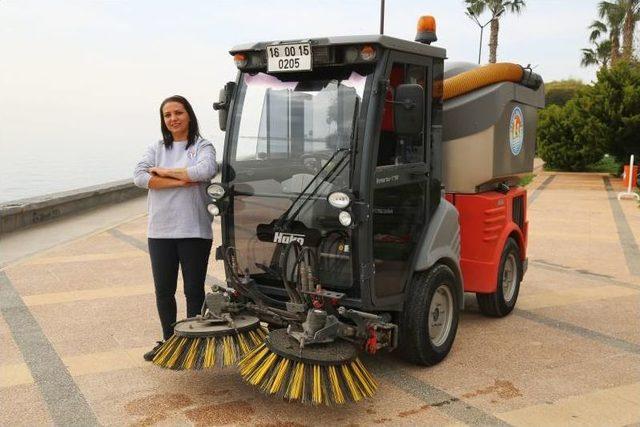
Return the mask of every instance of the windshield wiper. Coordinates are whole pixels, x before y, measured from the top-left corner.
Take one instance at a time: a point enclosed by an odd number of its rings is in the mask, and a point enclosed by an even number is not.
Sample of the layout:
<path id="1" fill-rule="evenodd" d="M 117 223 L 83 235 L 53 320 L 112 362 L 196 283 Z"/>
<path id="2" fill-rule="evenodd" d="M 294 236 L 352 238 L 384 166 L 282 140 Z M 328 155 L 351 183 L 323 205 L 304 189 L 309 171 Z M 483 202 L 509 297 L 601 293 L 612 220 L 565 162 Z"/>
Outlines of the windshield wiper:
<path id="1" fill-rule="evenodd" d="M 351 134 L 349 141 L 349 148 L 339 147 L 321 168 L 313 177 L 292 203 L 288 209 L 275 221 L 275 225 L 282 230 L 289 226 L 292 222 L 300 213 L 308 201 L 316 194 L 323 184 L 329 180 L 335 172 L 339 171 L 345 159 L 351 157 L 346 155 L 339 160 L 335 165 L 317 185 L 311 193 L 307 194 L 307 192 L 315 182 L 331 164 L 338 154 L 344 152 L 350 153 L 357 136 L 357 117 L 359 110 L 359 105 L 360 99 L 356 96 L 352 120 Z M 297 209 L 291 214 L 295 206 L 302 199 Z M 302 196 L 307 196 L 303 200 Z"/>
<path id="2" fill-rule="evenodd" d="M 309 182 L 292 203 L 288 209 L 280 216 L 276 222 L 277 226 L 281 228 L 287 227 L 299 214 L 302 209 L 311 198 L 315 195 L 322 185 L 324 183 L 332 176 L 349 156 L 342 157 L 327 174 L 316 186 L 311 193 L 306 193 L 309 189 L 328 167 L 339 153 L 345 152 L 350 153 L 351 149 L 349 148 L 338 148 L 316 174 L 312 178 Z M 306 196 L 299 205 L 299 206 L 289 218 L 289 215 L 293 210 L 297 203 L 301 200 L 303 196 Z"/>
<path id="3" fill-rule="evenodd" d="M 306 192 L 317 179 L 321 176 L 323 172 L 331 163 L 339 153 L 346 152 L 350 154 L 357 136 L 357 117 L 359 110 L 359 106 L 360 98 L 356 97 L 354 105 L 354 112 L 353 112 L 351 133 L 349 143 L 349 148 L 338 148 L 329 159 L 313 177 L 307 185 L 290 206 L 276 221 L 276 225 L 282 229 L 289 226 L 292 222 L 300 213 L 308 201 L 316 194 L 323 184 L 329 180 L 336 171 L 340 173 L 343 161 L 351 156 L 346 155 L 339 160 L 336 164 L 318 184 L 311 193 L 307 195 Z M 293 213 L 289 216 L 295 206 L 306 194 L 307 196 Z"/>

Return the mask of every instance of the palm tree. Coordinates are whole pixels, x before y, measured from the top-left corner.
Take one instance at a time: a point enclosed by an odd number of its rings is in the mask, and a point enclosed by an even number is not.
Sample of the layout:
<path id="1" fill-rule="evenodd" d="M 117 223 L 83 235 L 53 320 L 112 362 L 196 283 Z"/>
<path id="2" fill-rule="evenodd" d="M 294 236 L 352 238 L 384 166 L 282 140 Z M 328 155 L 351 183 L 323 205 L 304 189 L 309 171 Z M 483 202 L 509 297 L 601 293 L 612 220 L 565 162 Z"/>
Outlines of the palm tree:
<path id="1" fill-rule="evenodd" d="M 623 9 L 624 15 L 624 20 L 622 29 L 623 39 L 622 57 L 626 60 L 630 60 L 632 58 L 634 49 L 633 44 L 633 40 L 636 24 L 640 19 L 640 0 L 618 0 L 619 6 Z"/>
<path id="2" fill-rule="evenodd" d="M 524 8 L 526 4 L 525 0 L 465 0 L 467 7 L 467 13 L 473 13 L 477 16 L 486 11 L 490 13 L 491 17 L 489 46 L 490 50 L 489 63 L 496 63 L 499 28 L 499 18 L 506 12 L 515 13 L 519 14 Z"/>
<path id="3" fill-rule="evenodd" d="M 598 12 L 602 20 L 595 20 L 589 27 L 591 31 L 589 39 L 596 46 L 603 42 L 599 41 L 603 38 L 609 42 L 610 50 L 609 59 L 612 66 L 620 59 L 620 42 L 621 30 L 624 20 L 624 14 L 621 8 L 611 2 L 603 1 L 598 4 Z"/>
<path id="4" fill-rule="evenodd" d="M 618 53 L 615 58 L 612 58 L 612 63 L 617 61 L 621 57 L 626 60 L 630 60 L 633 56 L 634 46 L 634 40 L 633 40 L 636 24 L 640 19 L 640 0 L 617 0 L 615 1 L 603 1 L 599 3 L 598 10 L 600 17 L 608 21 L 612 37 L 614 32 L 616 33 L 618 52 L 620 45 L 620 36 L 622 36 L 622 54 Z M 612 42 L 616 43 L 612 38 Z"/>
<path id="5" fill-rule="evenodd" d="M 612 65 L 620 58 L 620 22 L 617 18 L 616 16 L 609 16 L 607 20 L 610 24 L 608 25 L 601 21 L 596 20 L 588 27 L 591 31 L 589 38 L 589 41 L 597 47 L 598 46 L 606 42 L 606 44 L 610 50 L 608 57 Z"/>
<path id="6" fill-rule="evenodd" d="M 583 67 L 587 67 L 593 65 L 606 68 L 609 64 L 611 57 L 611 40 L 605 40 L 599 43 L 594 43 L 594 48 L 588 48 L 582 49 L 582 55 L 581 64 Z"/>

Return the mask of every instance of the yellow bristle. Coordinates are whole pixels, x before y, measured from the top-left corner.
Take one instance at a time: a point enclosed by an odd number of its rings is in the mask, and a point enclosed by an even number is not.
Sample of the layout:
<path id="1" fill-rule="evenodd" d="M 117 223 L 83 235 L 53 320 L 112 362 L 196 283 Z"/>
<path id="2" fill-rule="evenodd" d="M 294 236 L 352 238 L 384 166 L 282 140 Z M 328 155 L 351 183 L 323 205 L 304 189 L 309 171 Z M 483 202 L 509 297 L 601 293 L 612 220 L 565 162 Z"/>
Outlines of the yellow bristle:
<path id="1" fill-rule="evenodd" d="M 204 360 L 204 367 L 209 368 L 215 366 L 215 352 L 216 338 L 207 338 L 207 343 L 205 351 Z"/>
<path id="2" fill-rule="evenodd" d="M 188 343 L 188 338 L 184 337 L 181 337 L 178 342 L 175 348 L 166 362 L 166 366 L 171 368 L 175 366 L 180 356 Z"/>
<path id="3" fill-rule="evenodd" d="M 257 330 L 253 331 L 253 330 L 248 333 L 250 339 L 253 346 L 261 344 L 264 340 L 266 338 L 266 334 L 262 327 L 257 329 Z"/>
<path id="4" fill-rule="evenodd" d="M 279 363 L 275 371 L 275 375 L 272 383 L 268 391 L 271 395 L 280 391 L 284 381 L 286 374 L 288 371 L 290 363 L 290 359 L 282 359 Z"/>
<path id="5" fill-rule="evenodd" d="M 197 357 L 198 351 L 198 346 L 200 342 L 200 338 L 196 338 L 191 340 L 192 341 L 188 351 L 182 367 L 185 369 L 192 369 L 195 363 Z"/>
<path id="6" fill-rule="evenodd" d="M 313 404 L 319 404 L 323 403 L 322 382 L 322 372 L 320 366 L 314 364 L 313 369 L 313 380 L 312 399 Z"/>
<path id="7" fill-rule="evenodd" d="M 251 346 L 250 345 L 247 341 L 247 339 L 245 335 L 241 333 L 242 334 L 238 334 L 236 338 L 237 338 L 238 346 L 242 355 L 246 353 L 250 350 Z"/>
<path id="8" fill-rule="evenodd" d="M 351 365 L 351 369 L 352 369 L 361 387 L 360 388 L 363 394 L 368 397 L 372 396 L 377 388 L 377 384 L 373 378 L 370 374 L 357 358 Z"/>
<path id="9" fill-rule="evenodd" d="M 300 362 L 297 362 L 294 368 L 293 376 L 286 393 L 286 397 L 290 400 L 297 400 L 301 399 L 303 390 L 304 382 L 304 364 Z"/>
<path id="10" fill-rule="evenodd" d="M 262 381 L 262 380 L 270 369 L 275 363 L 277 359 L 278 355 L 271 353 L 252 374 L 252 375 L 247 378 L 248 382 L 253 385 L 259 385 Z"/>
<path id="11" fill-rule="evenodd" d="M 276 395 L 290 401 L 296 401 L 304 404 L 323 405 L 340 405 L 350 402 L 357 402 L 374 395 L 378 384 L 358 358 L 344 364 L 326 366 L 296 361 L 279 355 L 263 344 L 249 352 L 239 363 L 240 373 L 246 382 L 257 387 L 264 393 L 270 395 Z"/>
<path id="12" fill-rule="evenodd" d="M 356 359 L 354 363 L 356 364 L 356 365 L 365 376 L 366 377 L 368 382 L 373 386 L 374 390 L 374 392 L 378 385 L 376 380 L 375 379 L 366 368 L 359 359 Z"/>
<path id="13" fill-rule="evenodd" d="M 337 370 L 335 366 L 329 366 L 328 368 L 329 378 L 329 382 L 331 386 L 331 390 L 333 397 L 333 401 L 338 404 L 345 404 L 345 398 L 341 388 L 337 373 Z"/>
<path id="14" fill-rule="evenodd" d="M 239 363 L 240 373 L 243 377 L 247 377 L 255 368 L 261 361 L 269 352 L 269 350 L 264 343 L 263 345 L 257 347 L 245 356 Z"/>
<path id="15" fill-rule="evenodd" d="M 178 337 L 173 335 L 165 342 L 159 350 L 154 357 L 153 362 L 154 363 L 162 366 L 164 363 L 166 358 L 171 352 L 174 347 L 178 341 Z"/>
<path id="16" fill-rule="evenodd" d="M 348 366 L 343 364 L 341 367 L 342 374 L 346 384 L 351 394 L 352 399 L 356 402 L 360 401 L 363 397 L 352 375 Z"/>
<path id="17" fill-rule="evenodd" d="M 175 339 L 168 348 L 164 359 L 164 363 L 169 363 L 169 361 L 171 357 L 175 352 L 180 350 L 181 349 L 183 344 L 184 344 L 182 339 L 181 338 L 176 336 Z"/>
<path id="18" fill-rule="evenodd" d="M 235 363 L 236 359 L 236 355 L 235 348 L 233 344 L 233 337 L 229 336 L 225 336 L 222 340 L 223 350 L 223 366 L 229 366 Z"/>
<path id="19" fill-rule="evenodd" d="M 164 368 L 177 369 L 197 369 L 218 367 L 224 367 L 236 364 L 238 360 L 263 343 L 267 332 L 263 327 L 239 333 L 222 336 L 205 336 L 187 337 L 173 334 L 159 349 L 153 359 L 153 363 Z"/>

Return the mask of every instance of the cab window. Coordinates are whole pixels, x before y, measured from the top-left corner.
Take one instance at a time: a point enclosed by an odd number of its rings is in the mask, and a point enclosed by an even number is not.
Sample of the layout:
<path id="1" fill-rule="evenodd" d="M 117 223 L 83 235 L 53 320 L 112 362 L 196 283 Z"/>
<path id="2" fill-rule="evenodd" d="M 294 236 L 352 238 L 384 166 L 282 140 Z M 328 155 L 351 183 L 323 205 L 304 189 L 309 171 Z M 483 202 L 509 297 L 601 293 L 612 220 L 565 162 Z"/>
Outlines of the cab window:
<path id="1" fill-rule="evenodd" d="M 424 90 L 426 71 L 424 66 L 410 64 L 394 63 L 389 79 L 390 84 L 385 95 L 377 161 L 377 166 L 399 165 L 403 164 L 425 162 L 425 153 L 422 134 L 412 135 L 403 135 L 395 132 L 393 114 L 396 89 L 398 85 L 408 83 L 421 85 Z"/>

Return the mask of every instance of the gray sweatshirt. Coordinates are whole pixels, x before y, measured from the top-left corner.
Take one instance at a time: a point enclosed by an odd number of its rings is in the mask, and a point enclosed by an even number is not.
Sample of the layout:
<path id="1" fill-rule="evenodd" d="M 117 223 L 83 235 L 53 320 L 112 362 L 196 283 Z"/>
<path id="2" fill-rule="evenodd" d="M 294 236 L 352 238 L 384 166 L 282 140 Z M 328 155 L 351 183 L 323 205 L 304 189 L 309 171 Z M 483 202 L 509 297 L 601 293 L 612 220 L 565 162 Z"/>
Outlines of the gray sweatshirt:
<path id="1" fill-rule="evenodd" d="M 197 238 L 212 239 L 212 218 L 205 207 L 209 201 L 206 190 L 210 180 L 214 175 L 216 170 L 216 154 L 213 145 L 207 140 L 201 138 L 186 151 L 186 141 L 174 141 L 172 149 L 166 149 L 162 140 L 149 146 L 141 161 L 136 165 L 134 173 L 134 182 L 136 186 L 148 189 L 151 175 L 148 171 L 150 167 L 177 168 L 186 168 L 190 180 L 200 184 L 186 187 L 159 189 L 149 189 L 148 194 L 148 238 Z"/>

